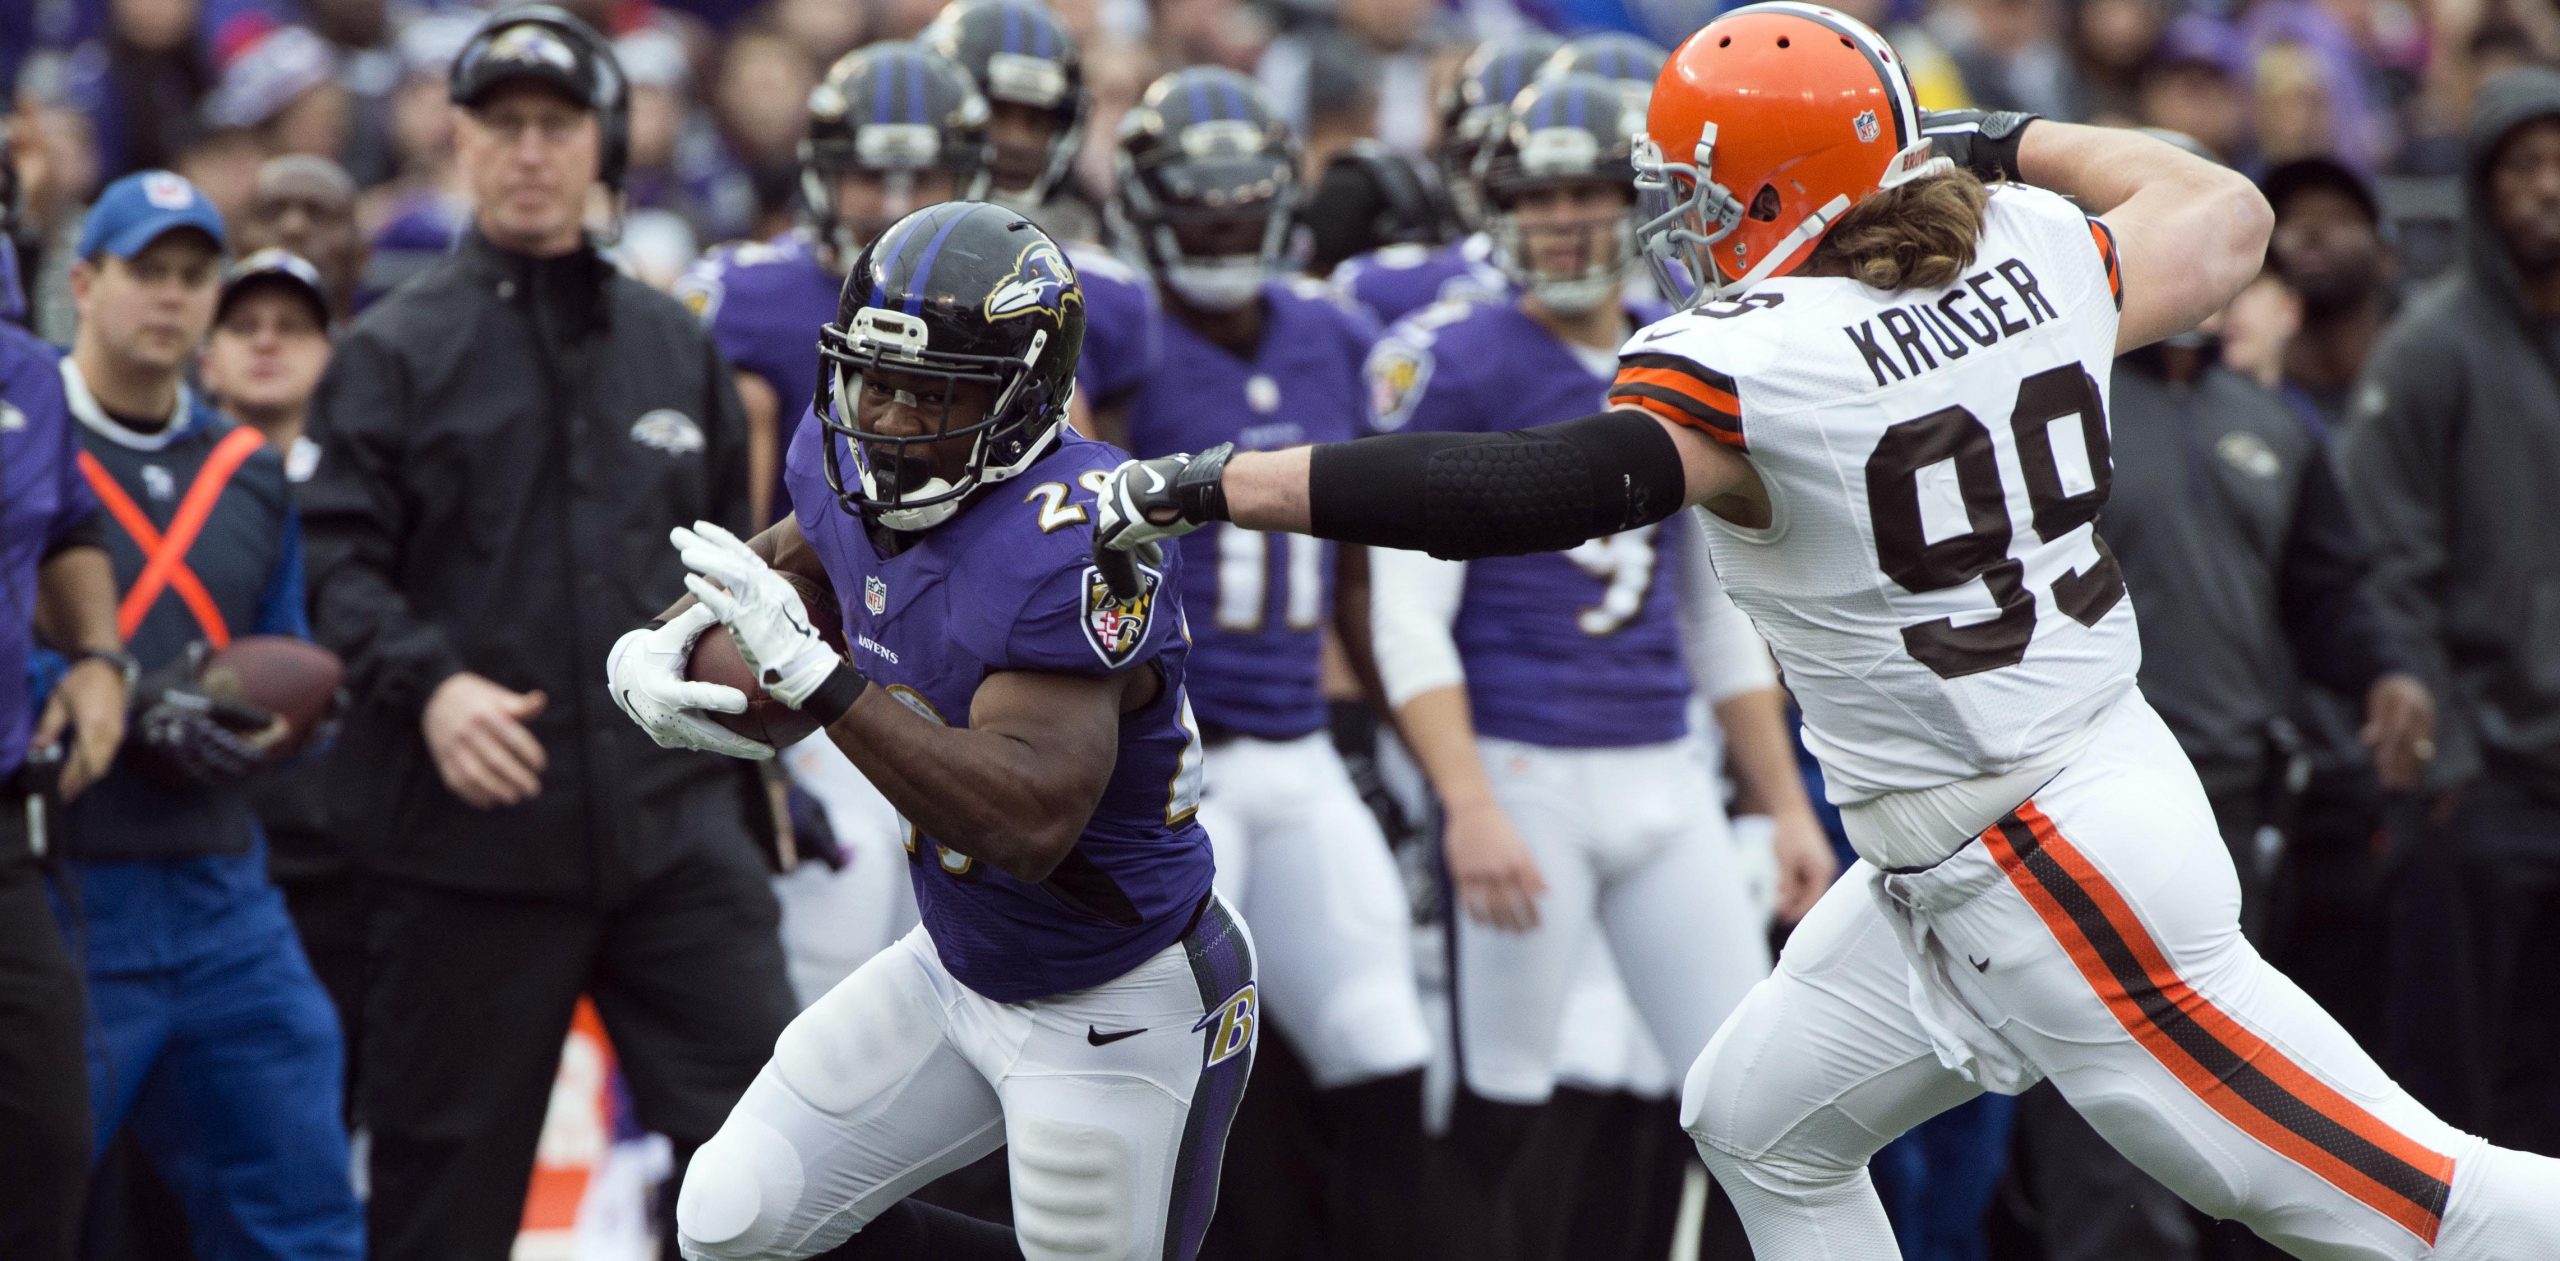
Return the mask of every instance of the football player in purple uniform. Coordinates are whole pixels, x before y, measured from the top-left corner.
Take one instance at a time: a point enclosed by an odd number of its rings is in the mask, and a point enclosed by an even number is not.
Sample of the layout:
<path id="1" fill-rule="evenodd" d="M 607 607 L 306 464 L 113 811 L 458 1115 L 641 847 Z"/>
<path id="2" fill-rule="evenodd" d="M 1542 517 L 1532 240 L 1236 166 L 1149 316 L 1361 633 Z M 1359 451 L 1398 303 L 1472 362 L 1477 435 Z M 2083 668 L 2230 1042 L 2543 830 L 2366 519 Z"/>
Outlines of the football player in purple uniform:
<path id="1" fill-rule="evenodd" d="M 608 669 L 616 698 L 661 744 L 734 752 L 735 740 L 701 712 L 744 708 L 739 691 L 681 678 L 692 641 L 716 621 L 726 626 L 770 697 L 812 716 L 905 818 L 921 925 L 797 1018 L 722 1129 L 694 1158 L 677 1205 L 686 1258 L 853 1257 L 1110 1257 L 1180 1261 L 1194 1256 L 1213 1209 L 1225 1134 L 1251 1066 L 1258 1015 L 1250 934 L 1212 887 L 1212 854 L 1197 815 L 1202 750 L 1186 697 L 1180 557 L 1143 570 L 1137 595 L 1115 597 L 1086 552 L 1091 495 L 1121 453 L 1070 431 L 1065 412 L 1086 319 L 1080 286 L 1059 245 L 1011 210 L 954 201 L 900 219 L 854 259 L 836 320 L 821 332 L 826 389 L 786 460 L 792 513 L 749 544 L 706 523 L 675 532 L 694 598 L 620 644 Z M 1008 1145 L 1014 1230 L 909 1201 L 920 1185 Z M 824 582 L 834 595 L 855 661 L 820 639 L 784 572 Z"/>
<path id="2" fill-rule="evenodd" d="M 989 170 L 988 108 L 961 69 L 921 46 L 900 42 L 871 45 L 839 59 L 807 99 L 807 134 L 800 145 L 799 225 L 771 240 L 730 243 L 713 250 L 680 280 L 673 291 L 705 322 L 732 369 L 750 424 L 755 523 L 789 513 L 781 457 L 822 376 L 815 330 L 835 316 L 843 268 L 889 224 L 918 207 L 983 194 Z M 779 760 L 787 787 L 786 806 L 797 862 L 773 882 L 782 910 L 781 932 L 795 992 L 806 1006 L 917 922 L 904 874 L 895 861 L 901 832 L 893 809 L 828 741 L 813 738 L 783 751 Z"/>
<path id="3" fill-rule="evenodd" d="M 1203 815 L 1219 852 L 1219 889 L 1261 925 L 1274 1021 L 1313 1079 L 1313 1129 L 1325 1149 L 1317 1235 L 1330 1256 L 1411 1257 L 1427 1247 L 1413 1208 L 1421 1190 L 1421 1071 L 1431 1048 L 1414 979 L 1407 900 L 1384 838 L 1332 745 L 1322 684 L 1324 628 L 1335 626 L 1358 669 L 1367 666 L 1367 585 L 1364 549 L 1241 531 L 1203 531 L 1181 542 L 1185 606 L 1193 609 L 1192 691 L 1209 755 Z M 1377 331 L 1370 319 L 1316 281 L 1287 277 L 1284 256 L 1298 195 L 1298 150 L 1256 82 L 1227 69 L 1190 67 L 1157 80 L 1121 126 L 1114 215 L 1162 289 L 1164 365 L 1139 388 L 1127 411 L 1128 445 L 1142 455 L 1229 443 L 1265 449 L 1352 438 L 1368 430 L 1361 366 Z"/>
<path id="4" fill-rule="evenodd" d="M 1483 231 L 1483 198 L 1476 181 L 1477 158 L 1496 129 L 1510 99 L 1537 77 L 1546 61 L 1562 47 L 1554 37 L 1532 31 L 1484 41 L 1469 56 L 1456 79 L 1443 93 L 1434 159 L 1467 234 L 1442 246 L 1397 243 L 1347 260 L 1332 271 L 1330 283 L 1385 324 L 1444 299 L 1489 297 L 1507 292 L 1508 282 L 1492 258 L 1492 241 Z"/>
<path id="5" fill-rule="evenodd" d="M 1081 431 L 1117 441 L 1122 410 L 1159 355 L 1154 298 L 1141 275 L 1107 250 L 1079 239 L 1095 232 L 1092 209 L 1075 191 L 1070 176 L 1091 107 L 1073 34 L 1053 10 L 1038 0 L 956 0 L 941 12 L 917 38 L 970 72 L 989 104 L 993 170 L 989 198 L 1030 218 L 1061 241 L 1083 287 L 1089 319 L 1073 418 Z"/>
<path id="6" fill-rule="evenodd" d="M 1442 806 L 1444 859 L 1460 906 L 1452 914 L 1462 1092 L 1451 1116 L 1452 1147 L 1476 1194 L 1495 1206 L 1528 1149 L 1529 1125 L 1556 1085 L 1562 1017 L 1592 949 L 1606 948 L 1653 1042 L 1674 1065 L 1693 1060 L 1721 1021 L 1768 970 L 1764 917 L 1749 904 L 1712 766 L 1690 728 L 1689 709 L 1702 688 L 1727 723 L 1751 787 L 1778 794 L 1799 912 L 1828 880 L 1828 851 L 1795 769 L 1766 652 L 1747 636 L 1739 661 L 1684 634 L 1683 604 L 1720 605 L 1727 626 L 1740 619 L 1705 572 L 1694 527 L 1682 520 L 1590 541 L 1572 551 L 1456 562 L 1407 551 L 1376 552 L 1376 640 L 1380 669 L 1403 732 Z M 1529 427 L 1606 392 L 1624 338 L 1667 312 L 1622 292 L 1636 255 L 1631 153 L 1642 124 L 1615 83 L 1592 74 L 1542 79 L 1518 95 L 1480 164 L 1487 230 L 1517 298 L 1433 306 L 1396 324 L 1370 360 L 1381 429 L 1499 433 Z M 1548 1238 L 1548 1226 L 1525 1220 L 1502 1233 Z"/>

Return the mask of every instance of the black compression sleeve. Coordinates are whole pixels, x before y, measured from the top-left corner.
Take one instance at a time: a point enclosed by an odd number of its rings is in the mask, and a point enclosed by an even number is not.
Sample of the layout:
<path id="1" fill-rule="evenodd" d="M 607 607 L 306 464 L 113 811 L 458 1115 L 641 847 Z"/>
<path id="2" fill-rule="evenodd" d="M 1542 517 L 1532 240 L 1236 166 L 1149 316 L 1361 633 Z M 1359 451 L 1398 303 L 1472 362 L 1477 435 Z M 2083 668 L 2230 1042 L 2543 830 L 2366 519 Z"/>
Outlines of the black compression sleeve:
<path id="1" fill-rule="evenodd" d="M 1444 559 L 1467 559 L 1555 550 L 1665 519 L 1682 507 L 1686 483 L 1678 448 L 1660 424 L 1640 414 L 1615 410 L 1549 426 L 1492 434 L 1418 433 L 1386 436 L 1315 447 L 1310 466 L 1310 534 L 1355 543 L 1428 552 Z"/>

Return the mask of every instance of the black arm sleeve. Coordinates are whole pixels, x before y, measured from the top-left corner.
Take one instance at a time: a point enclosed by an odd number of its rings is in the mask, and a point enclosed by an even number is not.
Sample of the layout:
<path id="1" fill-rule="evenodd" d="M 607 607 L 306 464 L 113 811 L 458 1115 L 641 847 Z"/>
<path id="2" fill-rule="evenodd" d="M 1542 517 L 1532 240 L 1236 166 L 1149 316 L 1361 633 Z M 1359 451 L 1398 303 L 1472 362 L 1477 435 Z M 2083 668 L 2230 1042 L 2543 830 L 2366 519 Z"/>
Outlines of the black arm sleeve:
<path id="1" fill-rule="evenodd" d="M 1440 558 L 1458 560 L 1566 549 L 1584 541 L 1667 519 L 1683 505 L 1686 491 L 1680 452 L 1659 423 L 1635 412 L 1612 411 L 1549 426 L 1492 434 L 1419 433 L 1391 435 L 1316 447 L 1310 460 L 1309 506 L 1312 535 L 1374 546 L 1425 551 Z"/>
<path id="2" fill-rule="evenodd" d="M 2279 605 L 2283 626 L 2303 673 L 2315 682 L 2351 698 L 2360 699 L 2376 678 L 2387 672 L 2413 669 L 2411 655 L 2396 637 L 2371 582 L 2371 555 L 2361 532 L 2350 514 L 2324 449 L 2315 449 L 2307 462 L 2279 573 Z"/>

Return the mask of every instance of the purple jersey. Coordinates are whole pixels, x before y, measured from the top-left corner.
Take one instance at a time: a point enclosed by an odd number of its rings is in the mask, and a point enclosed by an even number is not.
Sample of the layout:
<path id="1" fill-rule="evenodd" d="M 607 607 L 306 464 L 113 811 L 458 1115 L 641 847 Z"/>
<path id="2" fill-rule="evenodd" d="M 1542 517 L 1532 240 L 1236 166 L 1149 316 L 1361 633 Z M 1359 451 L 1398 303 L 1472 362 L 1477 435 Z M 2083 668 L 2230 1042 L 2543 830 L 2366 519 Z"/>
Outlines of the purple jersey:
<path id="1" fill-rule="evenodd" d="M 1101 247 L 1082 243 L 1068 243 L 1064 249 L 1083 289 L 1087 319 L 1085 337 L 1077 368 L 1077 387 L 1089 406 L 1097 408 L 1118 405 L 1146 381 L 1161 356 L 1160 315 L 1153 290 L 1139 272 Z"/>
<path id="2" fill-rule="evenodd" d="M 1677 627 L 1677 554 L 1689 533 L 1648 526 L 1561 552 L 1470 560 L 1453 635 L 1464 667 L 1475 727 L 1483 734 L 1547 747 L 1618 747 L 1668 742 L 1684 735 L 1692 686 Z M 1368 366 L 1376 423 L 1381 429 L 1459 432 L 1499 432 L 1558 422 L 1601 411 L 1616 369 L 1613 352 L 1578 352 L 1509 302 L 1437 304 L 1399 322 L 1384 335 Z M 1660 318 L 1664 312 L 1630 303 L 1633 328 Z"/>
<path id="3" fill-rule="evenodd" d="M 1179 557 L 1170 557 L 1145 598 L 1114 602 L 1091 562 L 1088 522 L 1096 483 L 1124 458 L 1115 448 L 1067 433 L 1058 448 L 892 557 L 879 554 L 860 519 L 843 511 L 825 479 L 819 443 L 828 430 L 805 416 L 789 448 L 785 471 L 793 508 L 837 595 L 857 664 L 870 679 L 927 719 L 965 727 L 976 688 L 990 673 L 1020 671 L 1096 676 L 1128 669 L 1153 668 L 1163 683 L 1154 702 L 1122 717 L 1116 767 L 1078 842 L 1048 880 L 1029 885 L 908 831 L 910 872 L 922 917 L 944 966 L 969 987 L 994 1001 L 1019 1002 L 1090 987 L 1118 977 L 1181 936 L 1211 885 L 1212 861 L 1206 834 L 1195 820 L 1202 754 L 1183 688 L 1187 651 L 1178 586 Z"/>
<path id="4" fill-rule="evenodd" d="M 1492 240 L 1481 232 L 1441 246 L 1390 245 L 1344 261 L 1332 273 L 1329 283 L 1386 325 L 1437 302 L 1448 300 L 1475 301 L 1507 296 L 1512 286 L 1492 259 Z"/>
<path id="5" fill-rule="evenodd" d="M 823 261 L 815 244 L 796 230 L 763 242 L 743 241 L 720 245 L 698 261 L 677 283 L 672 292 L 706 324 L 717 347 L 734 369 L 760 377 L 778 395 L 780 417 L 797 416 L 811 404 L 819 375 L 818 331 L 835 319 L 842 280 Z"/>
<path id="6" fill-rule="evenodd" d="M 763 242 L 739 241 L 719 246 L 696 262 L 671 290 L 706 325 L 717 348 L 735 370 L 759 377 L 777 395 L 777 424 L 791 425 L 810 408 L 820 374 L 819 329 L 835 319 L 842 279 L 823 263 L 817 244 L 796 229 Z M 788 502 L 787 479 L 775 487 L 776 513 Z M 794 434 L 788 429 L 778 437 L 788 447 Z"/>
<path id="7" fill-rule="evenodd" d="M 1253 450 L 1351 439 L 1367 429 L 1361 366 L 1378 332 L 1370 320 L 1319 283 L 1291 279 L 1266 286 L 1267 320 L 1258 352 L 1249 364 L 1170 317 L 1163 321 L 1164 369 L 1148 378 L 1127 414 L 1131 446 L 1142 456 L 1201 450 L 1225 441 Z M 1220 524 L 1182 537 L 1184 606 L 1203 612 L 1194 622 L 1193 691 L 1198 713 L 1208 727 L 1269 739 L 1291 739 L 1322 728 L 1327 716 L 1320 689 L 1321 629 L 1331 617 L 1337 548 L 1329 542 Z"/>

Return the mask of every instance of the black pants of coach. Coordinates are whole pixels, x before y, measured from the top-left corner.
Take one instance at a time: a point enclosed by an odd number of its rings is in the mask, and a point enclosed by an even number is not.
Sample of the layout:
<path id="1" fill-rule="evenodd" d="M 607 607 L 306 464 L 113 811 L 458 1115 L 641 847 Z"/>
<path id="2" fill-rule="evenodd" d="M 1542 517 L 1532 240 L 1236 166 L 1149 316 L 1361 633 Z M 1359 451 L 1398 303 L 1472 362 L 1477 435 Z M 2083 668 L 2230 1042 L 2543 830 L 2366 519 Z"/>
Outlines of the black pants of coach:
<path id="1" fill-rule="evenodd" d="M 23 797 L 0 795 L 0 1257 L 33 1261 L 68 1261 L 76 1252 L 92 1142 L 84 1041 L 85 990 L 50 906 L 41 868 L 28 851 Z"/>
<path id="2" fill-rule="evenodd" d="M 2538 801 L 2507 785 L 2484 781 L 2469 786 L 2446 818 L 2425 823 L 2419 844 L 2401 847 L 2390 886 L 2392 962 L 2381 1062 L 2402 1085 L 2448 1122 L 2507 1147 L 2548 1154 L 2560 1151 L 2560 1023 L 2560 985 L 2553 984 L 2552 965 L 2560 956 L 2560 803 Z"/>
<path id="3" fill-rule="evenodd" d="M 610 909 L 558 900 L 511 898 L 384 879 L 373 887 L 359 1111 L 371 1133 L 369 1218 L 372 1261 L 506 1261 L 518 1227 L 562 1044 L 581 994 L 595 1001 L 643 1126 L 671 1138 L 680 1171 L 694 1148 L 711 1137 L 766 1060 L 795 1009 L 777 936 L 778 907 L 751 852 L 740 862 L 706 857 L 661 873 Z"/>

